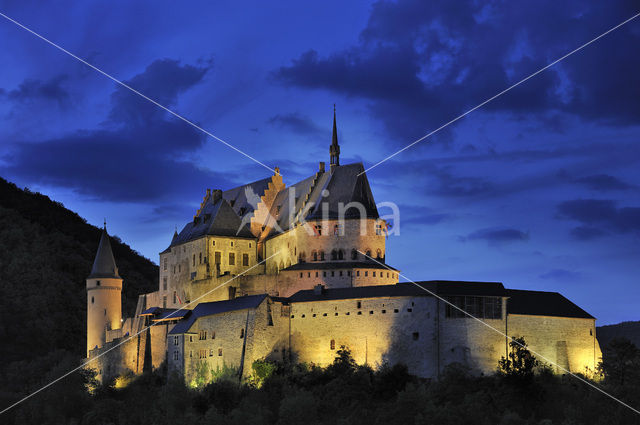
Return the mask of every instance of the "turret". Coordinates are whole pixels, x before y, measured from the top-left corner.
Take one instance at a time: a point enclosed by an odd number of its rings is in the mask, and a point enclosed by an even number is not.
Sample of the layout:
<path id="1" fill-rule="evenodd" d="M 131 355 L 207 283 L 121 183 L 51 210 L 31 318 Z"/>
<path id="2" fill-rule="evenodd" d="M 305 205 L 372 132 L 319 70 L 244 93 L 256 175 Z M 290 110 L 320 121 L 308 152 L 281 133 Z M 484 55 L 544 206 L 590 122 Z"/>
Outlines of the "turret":
<path id="1" fill-rule="evenodd" d="M 333 129 L 332 138 L 332 143 L 330 146 L 330 169 L 332 173 L 336 166 L 340 165 L 339 163 L 340 147 L 338 143 L 337 130 L 336 120 L 336 116 L 335 103 L 334 105 Z"/>
<path id="2" fill-rule="evenodd" d="M 107 330 L 117 329 L 121 327 L 122 316 L 121 309 L 121 296 L 123 280 L 118 273 L 105 223 L 91 272 L 86 280 L 87 296 L 87 358 L 89 355 L 89 351 L 97 347 L 102 347 L 105 343 Z"/>

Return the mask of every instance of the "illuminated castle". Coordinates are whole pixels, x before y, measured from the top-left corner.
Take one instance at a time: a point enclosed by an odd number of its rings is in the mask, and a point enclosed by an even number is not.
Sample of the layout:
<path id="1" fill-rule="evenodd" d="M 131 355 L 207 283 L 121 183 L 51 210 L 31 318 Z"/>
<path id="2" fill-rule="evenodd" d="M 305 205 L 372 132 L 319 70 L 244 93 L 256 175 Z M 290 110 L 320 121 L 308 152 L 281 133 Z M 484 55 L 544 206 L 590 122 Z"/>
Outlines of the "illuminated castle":
<path id="1" fill-rule="evenodd" d="M 158 367 L 166 362 L 169 371 L 181 373 L 187 382 L 211 378 L 220 370 L 232 368 L 241 376 L 249 375 L 253 361 L 260 359 L 325 365 L 332 362 L 340 346 L 349 347 L 357 363 L 373 365 L 404 363 L 414 375 L 436 378 L 446 365 L 457 362 L 477 373 L 493 373 L 500 358 L 508 353 L 508 336 L 524 336 L 531 350 L 557 365 L 556 371 L 585 372 L 585 367 L 594 370 L 601 356 L 595 333 L 595 319 L 558 293 L 505 289 L 501 283 L 434 281 L 399 283 L 399 272 L 387 264 L 386 241 L 387 223 L 380 217 L 362 163 L 340 165 L 335 112 L 328 170 L 322 161 L 314 175 L 286 188 L 278 169 L 271 177 L 224 191 L 208 189 L 198 211 L 179 233 L 175 232 L 168 248 L 160 253 L 159 287 L 156 292 L 140 295 L 134 318 L 121 318 L 121 283 L 105 226 L 92 272 L 87 281 L 88 300 L 87 353 L 101 379 Z M 469 317 L 453 306 L 457 306 L 485 323 Z"/>

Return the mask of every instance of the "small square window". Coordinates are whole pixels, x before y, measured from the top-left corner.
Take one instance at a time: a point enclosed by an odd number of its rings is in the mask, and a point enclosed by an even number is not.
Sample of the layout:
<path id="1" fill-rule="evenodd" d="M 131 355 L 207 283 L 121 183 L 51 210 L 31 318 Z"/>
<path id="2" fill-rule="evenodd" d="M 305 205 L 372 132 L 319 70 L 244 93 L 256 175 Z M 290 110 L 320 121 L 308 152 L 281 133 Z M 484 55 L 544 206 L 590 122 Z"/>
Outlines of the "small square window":
<path id="1" fill-rule="evenodd" d="M 223 354 L 222 348 L 219 348 L 218 351 L 218 356 L 222 356 Z"/>
<path id="2" fill-rule="evenodd" d="M 418 332 L 414 332 L 412 335 L 413 340 L 418 340 L 419 338 L 419 334 Z"/>

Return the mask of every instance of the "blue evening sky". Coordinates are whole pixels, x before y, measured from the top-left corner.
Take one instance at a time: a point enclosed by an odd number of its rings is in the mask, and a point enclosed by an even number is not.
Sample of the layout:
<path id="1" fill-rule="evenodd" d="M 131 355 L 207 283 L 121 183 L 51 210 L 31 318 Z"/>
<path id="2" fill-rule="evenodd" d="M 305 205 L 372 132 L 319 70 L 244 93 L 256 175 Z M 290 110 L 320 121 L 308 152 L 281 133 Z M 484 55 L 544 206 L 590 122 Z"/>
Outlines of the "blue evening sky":
<path id="1" fill-rule="evenodd" d="M 0 11 L 179 113 L 271 167 L 279 166 L 288 185 L 317 171 L 317 161 L 328 161 L 333 103 L 337 103 L 341 163 L 360 161 L 369 166 L 640 11 L 635 1 L 547 1 L 523 3 L 466 1 L 180 2 L 42 2 L 0 0 Z M 389 237 L 387 261 L 413 280 L 445 279 L 502 281 L 507 287 L 559 291 L 597 317 L 600 324 L 639 319 L 640 197 L 640 17 L 433 136 L 367 173 L 377 202 L 396 202 L 401 210 L 400 235 Z M 110 231 L 154 262 L 169 242 L 175 226 L 181 227 L 192 217 L 207 188 L 227 188 L 271 175 L 269 171 L 152 105 L 12 23 L 0 17 L 0 176 L 53 198 L 98 226 L 106 216 Z"/>

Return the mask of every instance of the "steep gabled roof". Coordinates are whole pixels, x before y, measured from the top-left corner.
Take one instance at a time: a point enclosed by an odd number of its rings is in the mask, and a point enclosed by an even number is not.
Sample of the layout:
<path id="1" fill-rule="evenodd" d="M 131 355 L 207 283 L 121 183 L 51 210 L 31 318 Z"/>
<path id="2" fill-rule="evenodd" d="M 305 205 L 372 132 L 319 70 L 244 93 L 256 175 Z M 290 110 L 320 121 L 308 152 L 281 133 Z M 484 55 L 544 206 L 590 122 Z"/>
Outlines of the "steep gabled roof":
<path id="1" fill-rule="evenodd" d="M 192 222 L 187 223 L 181 231 L 172 239 L 171 246 L 183 243 L 207 235 L 224 236 L 256 239 L 250 231 L 246 223 L 243 223 L 241 218 L 235 212 L 224 198 L 219 198 L 216 200 L 207 202 Z"/>
<path id="2" fill-rule="evenodd" d="M 271 177 L 267 177 L 267 178 L 259 180 L 227 190 L 222 193 L 222 197 L 229 202 L 236 214 L 242 216 L 248 213 L 252 213 L 267 189 L 272 179 Z"/>
<path id="3" fill-rule="evenodd" d="M 555 292 L 550 292 L 523 290 L 508 289 L 507 293 L 509 297 L 508 304 L 508 314 L 532 315 L 582 318 L 593 319 L 595 318 L 559 293 Z"/>
<path id="4" fill-rule="evenodd" d="M 337 219 L 339 215 L 339 206 L 354 203 L 363 206 L 365 218 L 379 218 L 374 198 L 362 162 L 334 167 L 332 172 L 321 171 L 282 190 L 277 194 L 270 210 L 271 219 L 265 225 L 272 228 L 272 235 L 277 234 L 279 229 L 283 231 L 289 230 L 296 221 L 323 219 L 323 210 L 328 210 L 328 219 Z M 345 219 L 360 218 L 360 211 L 355 208 L 349 208 L 345 213 Z"/>
<path id="5" fill-rule="evenodd" d="M 91 272 L 88 278 L 120 278 L 113 254 L 108 233 L 107 233 L 106 226 L 103 230 L 96 255 Z"/>
<path id="6" fill-rule="evenodd" d="M 213 302 L 202 303 L 198 304 L 195 308 L 173 327 L 169 334 L 180 334 L 188 332 L 198 318 L 208 316 L 234 311 L 248 309 L 255 309 L 267 298 L 267 294 L 244 296 L 230 300 Z"/>

